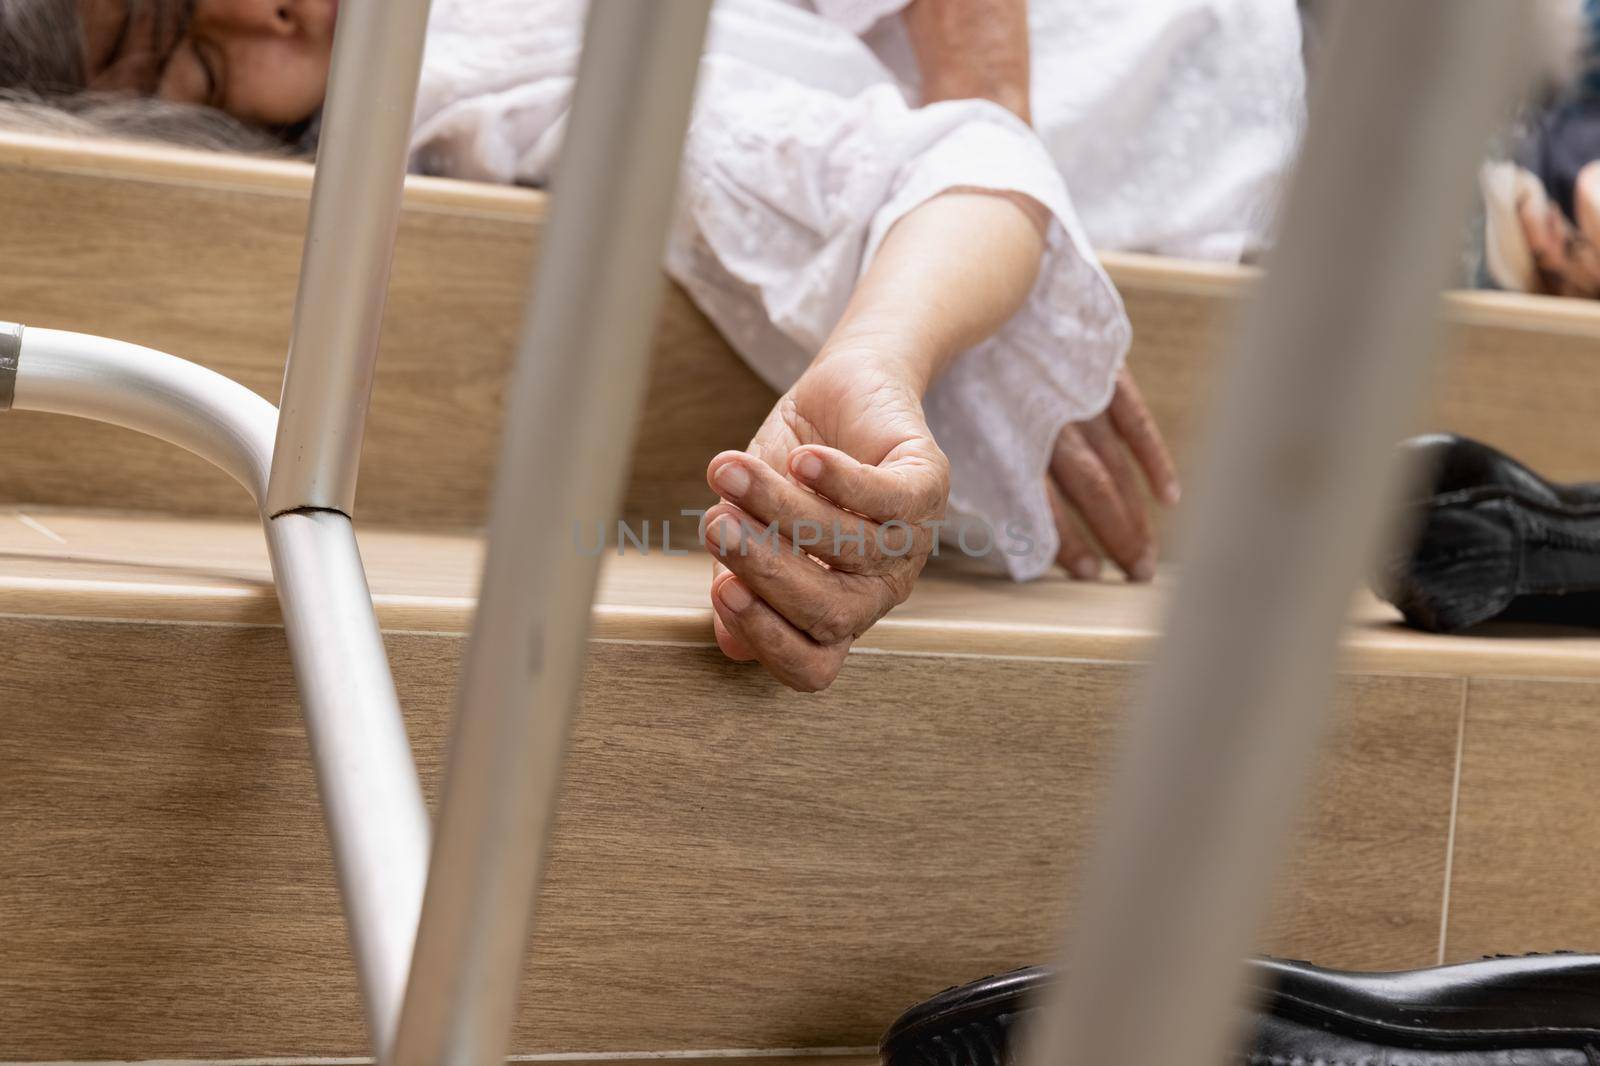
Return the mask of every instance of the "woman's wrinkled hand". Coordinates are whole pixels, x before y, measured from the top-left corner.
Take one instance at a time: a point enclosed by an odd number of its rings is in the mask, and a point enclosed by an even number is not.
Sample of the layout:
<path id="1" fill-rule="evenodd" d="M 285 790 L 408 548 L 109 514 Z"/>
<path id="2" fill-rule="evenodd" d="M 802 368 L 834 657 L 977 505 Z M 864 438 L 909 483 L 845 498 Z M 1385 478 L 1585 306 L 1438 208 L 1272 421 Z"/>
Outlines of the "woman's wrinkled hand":
<path id="1" fill-rule="evenodd" d="M 1065 426 L 1056 442 L 1046 481 L 1060 543 L 1056 560 L 1077 580 L 1095 580 L 1101 573 L 1103 552 L 1133 581 L 1148 581 L 1154 576 L 1159 544 L 1146 506 L 1145 483 L 1156 499 L 1170 506 L 1179 501 L 1180 489 L 1175 467 L 1160 432 L 1128 370 L 1120 373 L 1113 398 L 1104 414 Z"/>
<path id="2" fill-rule="evenodd" d="M 908 596 L 933 547 L 937 521 L 943 518 L 949 492 L 949 465 L 925 423 L 919 385 L 890 361 L 869 352 L 841 352 L 817 361 L 779 401 L 745 452 L 722 452 L 708 464 L 708 484 L 722 498 L 702 519 L 703 536 L 718 563 L 711 585 L 716 640 L 733 660 L 757 660 L 782 683 L 802 691 L 819 691 L 833 682 L 853 641 Z"/>

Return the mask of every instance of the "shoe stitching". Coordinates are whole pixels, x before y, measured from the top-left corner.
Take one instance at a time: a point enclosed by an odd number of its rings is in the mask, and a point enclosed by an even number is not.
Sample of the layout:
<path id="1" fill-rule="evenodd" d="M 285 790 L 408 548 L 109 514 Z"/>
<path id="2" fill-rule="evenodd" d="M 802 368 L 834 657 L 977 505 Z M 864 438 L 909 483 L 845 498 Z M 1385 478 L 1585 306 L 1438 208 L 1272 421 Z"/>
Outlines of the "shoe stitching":
<path id="1" fill-rule="evenodd" d="M 1380 1066 L 1379 1060 L 1365 1057 L 1353 1060 L 1343 1059 L 1329 1059 L 1318 1057 L 1308 1059 L 1298 1055 L 1286 1056 L 1253 1052 L 1239 1054 L 1238 1061 L 1245 1066 Z M 1600 1049 L 1587 1043 L 1582 1049 L 1589 1066 L 1600 1066 Z"/>
<path id="2" fill-rule="evenodd" d="M 1388 1035 L 1409 1036 L 1427 1032 L 1426 1027 L 1411 1027 L 1312 1001 L 1279 991 L 1275 997 L 1279 1002 L 1297 1007 L 1312 1013 L 1356 1023 Z M 1593 1027 L 1547 1026 L 1527 1026 L 1511 1028 L 1482 1028 L 1459 1034 L 1476 1036 L 1481 1039 L 1508 1040 L 1525 1037 L 1533 1038 L 1593 1036 Z M 1351 1066 L 1351 1064 L 1334 1064 L 1334 1066 Z"/>
<path id="3" fill-rule="evenodd" d="M 1355 1060 L 1315 1058 L 1309 1059 L 1300 1056 L 1283 1056 L 1251 1052 L 1243 1054 L 1240 1059 L 1244 1066 L 1378 1066 L 1378 1061 L 1367 1056 Z M 1591 1066 L 1600 1066 L 1599 1062 Z"/>

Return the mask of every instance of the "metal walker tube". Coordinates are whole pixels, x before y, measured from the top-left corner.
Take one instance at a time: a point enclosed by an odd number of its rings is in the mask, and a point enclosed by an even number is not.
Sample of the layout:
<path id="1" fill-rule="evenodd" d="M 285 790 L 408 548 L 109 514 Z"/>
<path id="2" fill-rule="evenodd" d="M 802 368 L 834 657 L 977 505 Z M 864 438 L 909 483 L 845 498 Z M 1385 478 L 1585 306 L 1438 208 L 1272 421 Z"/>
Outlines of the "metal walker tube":
<path id="1" fill-rule="evenodd" d="M 352 514 L 359 461 L 404 184 L 430 0 L 346 0 L 339 13 L 282 395 L 273 471 L 265 509 L 270 516 L 302 508 L 330 509 Z"/>
<path id="2" fill-rule="evenodd" d="M 369 1030 L 380 1061 L 495 1062 L 503 1058 L 521 970 L 524 940 L 583 661 L 597 562 L 570 566 L 562 556 L 569 522 L 608 515 L 617 506 L 662 280 L 659 268 L 709 0 L 682 0 L 671 5 L 599 0 L 593 5 L 561 186 L 519 363 L 479 613 L 469 656 L 428 913 L 415 959 L 430 828 L 350 520 L 356 468 L 402 184 L 426 0 L 352 0 L 340 24 L 324 151 L 318 168 L 281 418 L 270 403 L 219 374 L 158 352 L 99 337 L 0 327 L 0 379 L 5 407 L 80 415 L 148 432 L 213 460 L 247 487 L 261 510 L 334 854 Z"/>
<path id="3" fill-rule="evenodd" d="M 282 612 L 334 850 L 365 1005 L 375 1044 L 393 1034 L 408 972 L 427 858 L 427 818 L 350 519 L 335 511 L 303 511 L 263 520 Z M 165 440 L 210 461 L 240 482 L 259 505 L 265 499 L 278 416 L 272 403 L 221 374 L 170 355 L 129 343 L 71 332 L 0 326 L 14 352 L 0 367 L 0 383 L 15 409 L 62 414 L 118 425 Z"/>
<path id="4" fill-rule="evenodd" d="M 429 6 L 428 0 L 347 0 L 339 14 L 270 476 L 263 508 L 270 551 L 371 1039 L 382 1058 L 398 1024 L 426 879 L 431 827 L 351 524 L 356 480 L 403 191 Z"/>
<path id="5" fill-rule="evenodd" d="M 238 481 L 258 504 L 265 495 L 277 415 L 271 403 L 225 376 L 167 354 L 130 343 L 65 331 L 0 324 L 0 333 L 15 338 L 13 358 L 0 362 L 0 388 L 14 409 L 68 415 L 116 425 L 162 439 L 213 463 Z"/>

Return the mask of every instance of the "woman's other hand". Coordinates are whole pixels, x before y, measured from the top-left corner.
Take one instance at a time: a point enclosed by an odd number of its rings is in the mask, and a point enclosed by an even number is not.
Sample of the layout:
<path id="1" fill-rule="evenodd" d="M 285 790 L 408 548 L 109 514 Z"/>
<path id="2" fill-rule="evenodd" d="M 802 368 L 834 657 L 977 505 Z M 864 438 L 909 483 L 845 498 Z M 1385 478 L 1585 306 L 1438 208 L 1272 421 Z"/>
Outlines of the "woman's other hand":
<path id="1" fill-rule="evenodd" d="M 924 420 L 919 383 L 876 352 L 837 352 L 813 365 L 773 409 L 746 452 L 722 452 L 708 464 L 708 482 L 722 500 L 704 515 L 705 543 L 719 563 L 711 587 L 717 644 L 734 660 L 756 659 L 786 685 L 804 691 L 819 691 L 835 680 L 853 640 L 908 596 L 933 547 L 937 520 L 942 519 L 949 492 L 949 469 Z"/>
<path id="2" fill-rule="evenodd" d="M 1057 560 L 1074 578 L 1091 581 L 1100 575 L 1103 555 L 1110 558 L 1134 582 L 1153 578 L 1158 552 L 1157 537 L 1147 509 L 1145 485 L 1155 499 L 1170 506 L 1179 501 L 1180 489 L 1175 467 L 1162 436 L 1128 370 L 1120 373 L 1109 409 L 1095 418 L 1065 426 L 1057 440 L 1046 480 L 1060 543 Z"/>

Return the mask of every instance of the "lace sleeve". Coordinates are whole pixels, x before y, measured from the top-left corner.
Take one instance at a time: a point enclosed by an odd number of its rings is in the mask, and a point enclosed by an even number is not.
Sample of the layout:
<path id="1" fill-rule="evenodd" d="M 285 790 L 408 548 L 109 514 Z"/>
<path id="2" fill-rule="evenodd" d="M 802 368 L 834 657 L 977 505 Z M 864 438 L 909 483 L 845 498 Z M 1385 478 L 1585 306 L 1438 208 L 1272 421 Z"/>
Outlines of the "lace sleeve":
<path id="1" fill-rule="evenodd" d="M 974 187 L 1028 194 L 1051 212 L 1045 260 L 1029 301 L 996 335 L 960 356 L 926 399 L 930 425 L 952 464 L 951 518 L 987 526 L 994 545 L 985 555 L 1020 581 L 1040 575 L 1050 566 L 1058 545 L 1043 482 L 1054 440 L 1064 423 L 1095 415 L 1106 406 L 1132 335 L 1120 299 L 1088 248 L 1060 175 L 1032 131 L 1003 108 L 980 101 L 952 101 L 912 110 L 894 88 L 882 85 L 850 98 L 817 91 L 721 56 L 703 67 L 701 101 L 685 154 L 683 207 L 668 250 L 667 268 L 756 371 L 780 391 L 794 382 L 835 325 L 863 269 L 892 224 L 929 198 L 956 187 Z M 983 547 L 969 531 L 963 551 Z"/>

